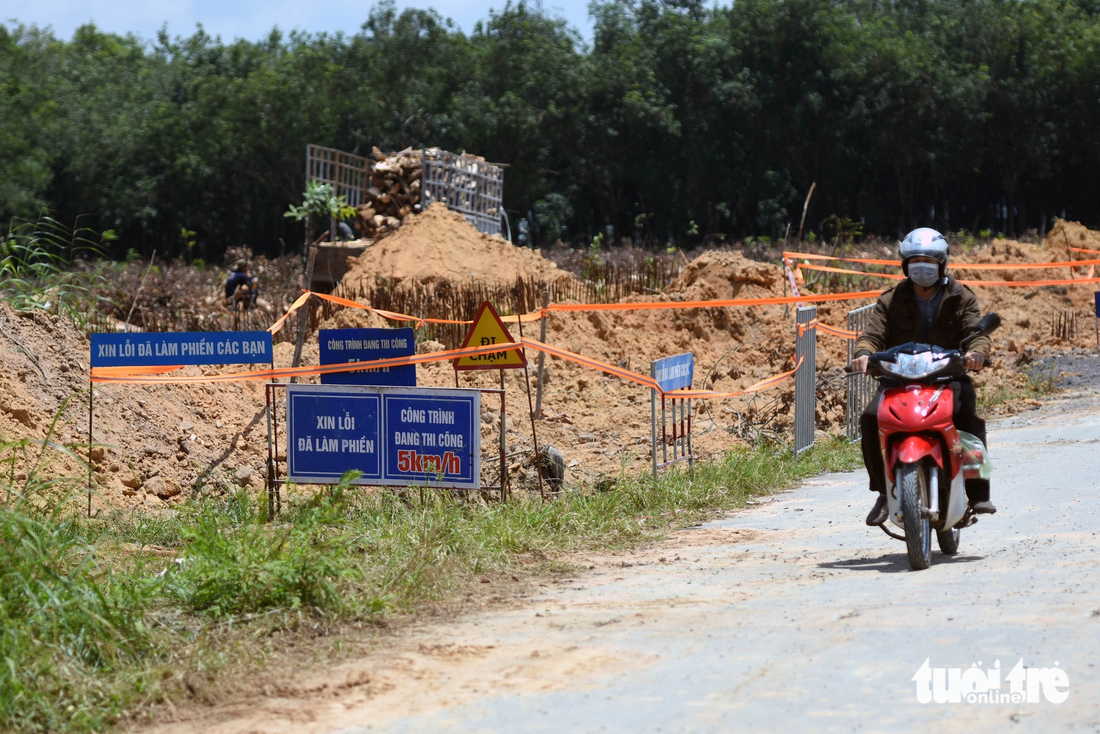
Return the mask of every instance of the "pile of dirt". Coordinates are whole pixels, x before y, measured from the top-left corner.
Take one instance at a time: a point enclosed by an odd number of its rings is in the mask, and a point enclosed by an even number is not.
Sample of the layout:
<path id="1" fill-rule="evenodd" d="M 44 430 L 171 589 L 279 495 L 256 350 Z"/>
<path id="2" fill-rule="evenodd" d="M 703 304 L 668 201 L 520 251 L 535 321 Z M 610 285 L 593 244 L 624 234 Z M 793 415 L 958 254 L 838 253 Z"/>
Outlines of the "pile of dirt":
<path id="1" fill-rule="evenodd" d="M 349 258 L 349 271 L 342 281 L 344 288 L 373 283 L 378 276 L 397 281 L 433 282 L 441 279 L 490 282 L 512 282 L 519 276 L 549 278 L 557 276 L 570 277 L 537 251 L 514 246 L 501 238 L 481 233 L 460 214 L 449 210 L 441 203 L 435 203 L 419 214 L 408 216 L 402 226 L 392 235 L 374 243 L 359 258 Z"/>
<path id="2" fill-rule="evenodd" d="M 94 508 L 142 506 L 151 510 L 166 510 L 197 492 L 226 492 L 238 487 L 262 488 L 267 450 L 263 387 L 256 383 L 153 386 L 96 384 L 94 396 L 93 457 Z M 0 358 L 4 367 L 0 374 L 0 440 L 9 441 L 49 439 L 68 447 L 83 460 L 87 455 L 89 343 L 87 337 L 64 319 L 38 311 L 13 312 L 6 304 L 0 304 Z M 51 452 L 47 476 L 72 477 L 80 487 L 86 486 L 85 466 L 60 452 Z M 12 471 L 18 479 L 27 474 L 33 463 L 19 457 Z M 200 375 L 203 368 L 188 367 L 176 374 Z M 238 365 L 214 370 L 245 370 L 250 366 Z"/>
<path id="3" fill-rule="evenodd" d="M 1100 251 L 1100 232 L 1090 230 L 1078 222 L 1070 222 L 1059 218 L 1044 239 L 1044 247 L 1051 252 L 1062 252 L 1065 256 L 1058 260 L 1072 260 L 1070 247 Z M 1095 256 L 1089 255 L 1089 259 L 1095 259 Z"/>
<path id="4" fill-rule="evenodd" d="M 700 308 L 646 311 L 554 312 L 548 319 L 547 341 L 564 349 L 647 375 L 652 360 L 688 351 L 695 353 L 695 387 L 733 393 L 791 367 L 795 329 L 792 314 L 785 315 L 783 305 L 732 309 Z M 547 358 L 542 422 L 538 424 L 539 443 L 554 445 L 565 457 L 570 478 L 595 482 L 603 476 L 645 471 L 650 461 L 650 392 L 647 388 L 556 357 Z M 766 429 L 780 438 L 789 431 L 793 380 L 776 389 L 743 397 L 694 403 L 693 450 L 702 460 L 756 437 L 751 426 L 778 414 Z M 749 260 L 735 252 L 708 252 L 695 259 L 665 295 L 629 297 L 626 302 L 691 301 L 724 298 L 755 298 L 783 296 L 779 267 Z M 521 370 L 505 373 L 509 409 L 509 452 L 530 449 L 532 441 L 527 413 L 527 379 Z M 453 386 L 455 377 L 449 365 L 430 365 L 417 369 L 420 385 Z M 494 398 L 486 398 L 483 409 L 489 418 L 483 426 L 483 447 L 494 446 L 499 439 L 499 410 Z M 462 373 L 461 386 L 499 387 L 499 373 Z M 525 456 L 512 460 L 511 473 L 530 485 L 535 473 Z M 820 364 L 840 365 L 823 341 L 819 343 Z M 535 384 L 537 353 L 529 350 L 531 387 Z M 524 334 L 538 336 L 535 323 L 524 326 Z M 834 346 L 842 356 L 843 342 Z"/>
<path id="5" fill-rule="evenodd" d="M 994 311 L 1001 315 L 1003 324 L 994 337 L 995 344 L 1017 354 L 1039 347 L 1087 347 L 1095 341 L 1092 331 L 1088 327 L 1093 305 L 1093 294 L 1098 288 L 1096 284 L 993 287 L 973 286 L 984 311 Z M 966 263 L 1039 263 L 1094 259 L 1099 256 L 1071 252 L 1067 246 L 1100 249 L 1100 232 L 1093 232 L 1076 223 L 1059 220 L 1041 245 L 998 239 L 975 251 L 953 260 L 953 270 L 957 278 L 974 281 L 1006 281 L 1018 283 L 1041 281 L 1093 278 L 1097 270 L 1092 266 L 1034 270 L 966 270 Z M 1058 326 L 1068 321 L 1081 326 L 1067 332 Z"/>

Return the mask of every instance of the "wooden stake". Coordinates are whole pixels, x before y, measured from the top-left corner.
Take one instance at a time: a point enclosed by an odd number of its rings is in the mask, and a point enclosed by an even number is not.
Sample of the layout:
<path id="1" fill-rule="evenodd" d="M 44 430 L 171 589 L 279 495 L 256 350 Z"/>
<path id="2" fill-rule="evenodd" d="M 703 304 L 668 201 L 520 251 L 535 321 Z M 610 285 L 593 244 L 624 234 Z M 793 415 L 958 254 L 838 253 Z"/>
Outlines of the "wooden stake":
<path id="1" fill-rule="evenodd" d="M 542 410 L 545 354 L 540 351 L 538 359 L 537 378 L 537 389 L 535 406 L 534 411 L 534 420 L 541 420 Z M 550 285 L 544 293 L 543 300 L 543 312 L 540 321 L 540 342 L 546 343 L 547 321 L 548 314 L 547 311 L 551 295 L 549 290 L 554 286 Z"/>
<path id="2" fill-rule="evenodd" d="M 816 186 L 816 182 L 813 182 L 809 190 L 805 200 L 797 238 L 800 243 L 802 240 L 803 230 L 804 224 L 808 209 L 808 205 Z"/>
<path id="3" fill-rule="evenodd" d="M 502 502 L 507 500 L 508 468 L 506 462 L 507 451 L 506 450 L 506 412 L 503 408 L 503 400 L 502 405 L 500 425 L 500 441 L 501 463 L 501 470 L 500 477 Z M 500 371 L 500 387 L 503 392 L 505 389 L 504 370 Z M 456 369 L 456 380 L 458 372 Z"/>
<path id="4" fill-rule="evenodd" d="M 88 487 L 87 512 L 89 519 L 92 515 L 92 511 L 93 471 L 92 449 L 93 433 L 94 384 L 89 375 L 89 405 L 88 428 Z"/>
<path id="5" fill-rule="evenodd" d="M 298 324 L 294 356 L 292 366 L 299 367 L 300 363 L 309 311 L 307 301 L 298 311 Z M 310 290 L 315 262 L 319 244 L 328 237 L 328 232 L 325 232 L 309 246 L 308 255 L 303 287 Z M 291 378 L 291 383 L 297 383 L 296 376 Z"/>
<path id="6" fill-rule="evenodd" d="M 525 384 L 529 405 L 532 429 L 532 434 L 535 456 L 535 462 L 536 472 L 538 479 L 540 498 L 545 498 L 545 494 L 541 472 L 542 458 L 539 449 L 537 438 L 535 415 L 535 411 L 532 402 L 529 378 L 529 370 L 526 361 L 524 365 Z M 522 319 L 518 319 L 517 322 L 521 339 L 523 338 Z M 540 358 L 542 354 L 540 351 Z"/>

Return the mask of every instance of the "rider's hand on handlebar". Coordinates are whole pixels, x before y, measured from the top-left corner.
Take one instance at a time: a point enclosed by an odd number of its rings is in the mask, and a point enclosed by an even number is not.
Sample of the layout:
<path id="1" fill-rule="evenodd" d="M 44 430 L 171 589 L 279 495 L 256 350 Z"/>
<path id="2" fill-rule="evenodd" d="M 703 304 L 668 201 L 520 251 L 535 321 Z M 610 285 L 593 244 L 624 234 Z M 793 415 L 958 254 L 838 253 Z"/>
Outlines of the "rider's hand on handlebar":
<path id="1" fill-rule="evenodd" d="M 853 358 L 849 365 L 849 372 L 856 373 L 865 373 L 867 369 L 869 359 L 869 355 L 864 355 Z"/>
<path id="2" fill-rule="evenodd" d="M 968 352 L 964 358 L 965 365 L 968 370 L 976 372 L 984 368 L 985 364 L 985 356 L 976 352 Z"/>

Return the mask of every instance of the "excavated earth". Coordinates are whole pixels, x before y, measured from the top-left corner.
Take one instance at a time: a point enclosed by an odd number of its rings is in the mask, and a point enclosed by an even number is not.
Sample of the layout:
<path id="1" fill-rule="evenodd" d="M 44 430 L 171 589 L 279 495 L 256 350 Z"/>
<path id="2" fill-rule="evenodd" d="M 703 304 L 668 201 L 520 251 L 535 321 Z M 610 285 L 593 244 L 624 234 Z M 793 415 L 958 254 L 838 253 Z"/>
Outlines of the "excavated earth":
<path id="1" fill-rule="evenodd" d="M 94 504 L 100 507 L 139 507 L 162 512 L 197 492 L 225 492 L 240 486 L 262 488 L 267 454 L 267 426 L 263 383 L 147 386 L 97 384 L 94 395 L 93 460 Z M 547 342 L 576 353 L 645 374 L 652 359 L 689 351 L 695 354 L 695 387 L 733 393 L 792 367 L 795 330 L 791 308 L 780 305 L 739 308 L 693 308 L 653 311 L 555 312 L 548 318 Z M 17 312 L 0 302 L 0 439 L 46 438 L 88 452 L 88 338 L 65 320 L 40 312 Z M 545 361 L 543 419 L 537 425 L 539 443 L 559 448 L 568 466 L 567 481 L 592 483 L 646 470 L 650 460 L 650 393 L 644 387 L 553 356 Z M 506 281 L 520 274 L 569 276 L 539 254 L 475 232 L 459 215 L 432 207 L 354 262 L 348 278 L 483 278 L 495 271 Z M 978 376 L 979 385 L 1021 385 L 1025 370 L 1059 370 L 1055 355 L 1092 350 L 1092 285 L 1006 288 L 975 288 L 986 310 L 998 310 L 1006 323 L 995 339 L 998 349 L 994 368 Z M 695 402 L 692 420 L 695 453 L 702 459 L 763 435 L 784 439 L 790 435 L 793 380 L 754 395 Z M 628 297 L 628 302 L 785 296 L 781 268 L 729 251 L 699 253 L 664 295 Z M 1069 247 L 1100 249 L 1100 235 L 1074 223 L 1059 222 L 1040 246 L 1001 239 L 956 256 L 953 262 L 960 276 L 981 280 L 1066 279 L 1092 276 L 1092 268 L 1023 271 L 966 271 L 963 262 L 1047 262 L 1098 257 L 1069 251 Z M 528 415 L 528 384 L 534 385 L 537 355 L 529 350 L 530 371 L 506 371 L 508 469 L 515 486 L 535 488 L 531 425 Z M 821 334 L 818 338 L 818 428 L 822 433 L 843 430 L 845 340 Z M 498 402 L 489 396 L 483 403 L 482 441 L 485 458 L 496 456 L 500 422 Z M 325 328 L 391 326 L 376 314 L 346 308 L 321 325 Z M 417 367 L 418 385 L 454 386 L 456 377 L 448 362 Z M 868 301 L 847 301 L 820 305 L 819 316 L 824 323 L 844 327 L 846 312 Z M 76 477 L 86 470 L 76 459 L 52 453 L 46 472 Z M 461 373 L 461 386 L 500 387 L 500 374 Z M 275 366 L 290 366 L 293 346 L 284 342 L 275 347 Z M 244 370 L 246 365 L 184 368 L 186 375 Z M 307 340 L 302 364 L 318 364 L 316 336 Z M 1026 400 L 1015 400 L 999 408 L 1009 414 L 1036 407 Z M 1069 314 L 1076 321 L 1074 333 L 1051 333 Z M 496 484 L 498 466 L 486 461 L 482 481 Z M 17 477 L 31 471 L 33 455 L 12 467 Z M 443 349 L 438 342 L 420 341 L 419 353 Z M 538 337 L 536 322 L 524 326 L 524 335 Z M 277 393 L 276 414 L 281 426 L 282 394 Z M 890 284 L 866 278 L 867 289 Z"/>

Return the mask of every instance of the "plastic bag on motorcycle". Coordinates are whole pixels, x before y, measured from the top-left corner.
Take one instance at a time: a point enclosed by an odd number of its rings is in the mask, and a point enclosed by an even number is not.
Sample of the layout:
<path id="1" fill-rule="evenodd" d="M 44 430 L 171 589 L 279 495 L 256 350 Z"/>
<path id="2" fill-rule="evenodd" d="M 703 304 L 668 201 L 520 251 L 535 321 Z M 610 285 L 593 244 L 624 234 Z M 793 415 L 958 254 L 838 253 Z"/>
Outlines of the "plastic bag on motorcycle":
<path id="1" fill-rule="evenodd" d="M 963 448 L 963 463 L 964 477 L 970 479 L 990 479 L 992 473 L 993 465 L 989 450 L 978 437 L 970 433 L 959 430 L 958 435 Z"/>

